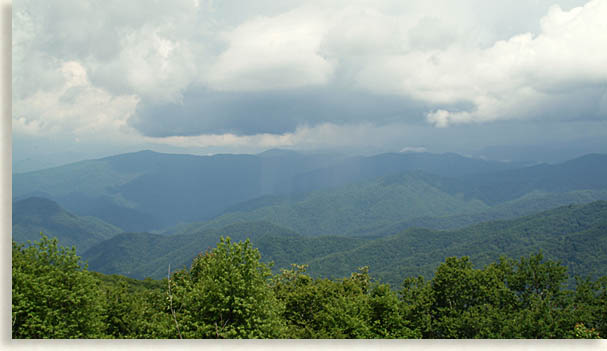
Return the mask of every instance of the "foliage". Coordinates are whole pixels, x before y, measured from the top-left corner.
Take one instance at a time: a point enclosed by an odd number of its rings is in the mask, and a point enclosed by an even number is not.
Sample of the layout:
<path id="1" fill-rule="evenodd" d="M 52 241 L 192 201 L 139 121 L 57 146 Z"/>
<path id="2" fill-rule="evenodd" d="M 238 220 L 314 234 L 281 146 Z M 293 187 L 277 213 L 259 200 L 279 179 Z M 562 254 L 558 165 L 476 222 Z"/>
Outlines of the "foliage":
<path id="1" fill-rule="evenodd" d="M 563 289 L 566 280 L 565 267 L 554 261 L 544 260 L 543 255 L 539 253 L 516 261 L 505 258 L 482 269 L 475 269 L 467 257 L 457 258 L 447 258 L 445 262 L 439 266 L 433 279 L 427 283 L 422 278 L 406 280 L 400 293 L 405 305 L 405 318 L 411 318 L 419 326 L 424 338 L 551 338 L 594 337 L 601 334 L 594 327 L 586 328 L 583 323 L 594 326 L 602 325 L 603 318 L 597 313 L 601 302 L 598 286 L 588 282 L 574 292 Z"/>
<path id="2" fill-rule="evenodd" d="M 405 278 L 398 292 L 389 286 L 372 280 L 367 267 L 362 267 L 347 278 L 334 280 L 313 277 L 307 274 L 305 265 L 294 265 L 274 275 L 248 240 L 241 242 L 221 238 L 215 248 L 198 255 L 189 268 L 180 269 L 162 280 L 137 280 L 116 275 L 107 275 L 86 271 L 75 251 L 57 247 L 57 241 L 43 237 L 40 241 L 29 246 L 13 243 L 13 286 L 12 317 L 14 338 L 359 338 L 598 338 L 607 334 L 607 275 L 598 279 L 576 278 L 575 289 L 567 289 L 567 269 L 560 262 L 548 259 L 540 252 L 516 260 L 505 257 L 477 269 L 469 257 L 449 257 L 437 267 L 429 281 L 422 276 Z"/>
<path id="3" fill-rule="evenodd" d="M 164 311 L 165 307 L 165 294 L 164 289 L 152 288 L 147 288 L 144 284 L 142 287 L 134 289 L 126 279 L 116 279 L 112 285 L 109 284 L 105 286 L 104 316 L 105 332 L 109 337 L 116 338 L 165 338 L 169 336 L 168 331 L 170 328 L 170 320 Z"/>
<path id="4" fill-rule="evenodd" d="M 215 249 L 205 252 L 194 259 L 191 269 L 175 272 L 170 281 L 171 292 L 169 296 L 171 303 L 171 309 L 175 311 L 175 322 L 179 327 L 172 336 L 182 335 L 187 338 L 274 338 L 282 336 L 283 322 L 279 317 L 282 307 L 268 284 L 271 273 L 269 267 L 259 261 L 260 257 L 258 250 L 252 248 L 249 241 L 233 243 L 229 237 L 220 241 Z"/>
<path id="5" fill-rule="evenodd" d="M 278 298 L 285 303 L 283 317 L 287 322 L 287 336 L 291 338 L 387 338 L 410 337 L 415 336 L 401 317 L 398 298 L 395 292 L 386 285 L 375 284 L 371 283 L 367 268 L 363 267 L 357 273 L 353 273 L 349 278 L 336 281 L 325 279 L 314 279 L 305 274 L 305 265 L 293 265 L 291 269 L 284 269 L 279 275 L 275 276 L 273 286 Z"/>
<path id="6" fill-rule="evenodd" d="M 40 241 L 28 247 L 13 242 L 12 255 L 12 338 L 91 338 L 103 336 L 103 324 L 101 320 L 103 307 L 97 282 L 84 268 L 74 249 L 58 248 L 56 239 L 49 239 L 43 235 Z"/>

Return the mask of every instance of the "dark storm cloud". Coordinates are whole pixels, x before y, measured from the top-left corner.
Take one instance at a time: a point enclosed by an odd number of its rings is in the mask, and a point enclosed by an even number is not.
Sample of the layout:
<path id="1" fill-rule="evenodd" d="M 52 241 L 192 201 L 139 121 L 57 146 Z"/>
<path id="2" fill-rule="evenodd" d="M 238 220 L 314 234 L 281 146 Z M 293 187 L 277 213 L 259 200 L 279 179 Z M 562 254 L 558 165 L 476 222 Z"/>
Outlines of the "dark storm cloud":
<path id="1" fill-rule="evenodd" d="M 328 121 L 338 124 L 353 124 L 370 121 L 377 125 L 381 125 L 397 122 L 423 123 L 424 113 L 428 107 L 424 104 L 396 95 L 378 95 L 352 90 L 335 90 L 328 88 L 306 89 L 298 89 L 286 91 L 237 93 L 231 92 L 216 92 L 201 88 L 189 90 L 183 94 L 183 102 L 158 105 L 147 102 L 140 103 L 136 116 L 131 121 L 131 125 L 147 136 L 158 137 L 181 135 L 187 136 L 191 135 L 231 133 L 238 135 L 251 135 L 261 133 L 281 134 L 294 131 L 300 125 L 312 126 Z"/>

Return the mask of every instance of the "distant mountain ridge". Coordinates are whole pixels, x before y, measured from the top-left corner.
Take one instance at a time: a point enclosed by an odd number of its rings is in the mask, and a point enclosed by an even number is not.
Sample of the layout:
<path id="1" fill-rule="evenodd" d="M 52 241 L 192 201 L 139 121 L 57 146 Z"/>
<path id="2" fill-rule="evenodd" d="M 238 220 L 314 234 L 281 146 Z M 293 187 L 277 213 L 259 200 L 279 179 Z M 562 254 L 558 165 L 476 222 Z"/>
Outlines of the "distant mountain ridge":
<path id="1" fill-rule="evenodd" d="M 80 162 L 38 171 L 13 174 L 13 198 L 18 199 L 34 195 L 48 197 L 75 214 L 97 216 L 126 230 L 135 231 L 158 229 L 182 222 L 206 220 L 221 214 L 231 206 L 263 196 L 302 193 L 391 174 L 405 170 L 418 169 L 445 173 L 450 169 L 471 172 L 478 170 L 485 171 L 515 167 L 509 164 L 472 159 L 454 155 L 420 154 L 387 154 L 368 157 L 348 157 L 326 154 L 301 154 L 293 151 L 273 150 L 257 155 L 225 155 L 203 156 L 158 153 L 147 150 Z M 330 173 L 326 181 L 322 180 L 328 169 Z M 345 176 L 343 180 L 336 179 L 339 174 Z M 450 162 L 465 165 L 457 167 Z M 128 217 L 119 215 L 128 212 Z"/>
<path id="2" fill-rule="evenodd" d="M 269 196 L 253 199 L 230 207 L 221 215 L 208 221 L 179 228 L 179 233 L 206 228 L 216 228 L 233 223 L 264 220 L 293 230 L 306 235 L 385 236 L 414 226 L 434 229 L 454 229 L 489 220 L 514 218 L 569 204 L 578 204 L 607 199 L 607 155 L 592 154 L 562 164 L 552 165 L 543 164 L 535 166 L 454 177 L 447 177 L 416 170 L 393 174 L 339 186 L 334 186 L 311 192 L 285 196 Z"/>
<path id="3" fill-rule="evenodd" d="M 60 245 L 68 247 L 75 246 L 80 254 L 85 251 L 91 246 L 108 239 L 123 231 L 121 229 L 94 217 L 82 217 L 74 215 L 66 211 L 55 202 L 44 198 L 32 197 L 13 203 L 12 228 L 12 239 L 18 242 L 35 241 L 39 240 L 41 232 L 49 237 L 57 237 Z"/>
<path id="4" fill-rule="evenodd" d="M 22 199 L 32 195 L 49 198 L 77 216 L 93 216 L 130 232 L 166 230 L 180 223 L 205 222 L 207 227 L 218 228 L 235 222 L 266 221 L 309 235 L 348 235 L 368 227 L 376 229 L 420 218 L 440 218 L 476 214 L 476 218 L 460 217 L 460 226 L 474 223 L 474 221 L 513 217 L 531 212 L 512 211 L 509 217 L 504 209 L 505 203 L 521 201 L 533 193 L 542 193 L 546 197 L 564 199 L 572 196 L 573 192 L 590 191 L 587 201 L 602 199 L 602 192 L 607 191 L 607 155 L 591 154 L 556 165 L 542 164 L 523 168 L 516 164 L 469 158 L 457 154 L 387 153 L 368 157 L 347 157 L 327 154 L 303 154 L 290 150 L 271 150 L 257 155 L 231 155 L 195 156 L 196 155 L 162 154 L 148 150 L 85 161 L 40 171 L 13 175 L 13 199 Z M 409 174 L 408 184 L 388 184 L 389 178 Z M 553 201 L 557 205 L 565 204 L 560 200 Z M 311 218 L 316 215 L 321 221 Z"/>
<path id="5" fill-rule="evenodd" d="M 206 230 L 192 234 L 168 236 L 146 233 L 124 233 L 97 244 L 84 252 L 83 259 L 88 261 L 90 269 L 109 274 L 121 274 L 137 278 L 153 277 L 160 278 L 165 277 L 169 265 L 175 269 L 190 265 L 193 258 L 202 252 L 215 246 L 221 236 L 230 237 L 235 240 L 243 241 L 250 238 L 254 244 L 266 247 L 269 252 L 273 252 L 272 258 L 277 260 L 278 267 L 286 267 L 294 260 L 308 259 L 346 248 L 353 248 L 364 239 L 336 238 L 332 237 L 320 238 L 307 238 L 287 229 L 265 222 L 248 222 L 229 225 L 223 228 Z"/>
<path id="6" fill-rule="evenodd" d="M 401 174 L 382 177 L 368 181 L 351 184 L 336 188 L 314 191 L 304 196 L 293 199 L 268 199 L 268 206 L 252 207 L 250 211 L 227 213 L 203 224 L 195 230 L 223 227 L 231 223 L 258 221 L 267 221 L 295 231 L 304 235 L 342 235 L 368 225 L 376 225 L 393 223 L 424 216 L 443 216 L 475 213 L 487 210 L 488 206 L 477 200 L 465 200 L 441 191 L 426 182 L 424 173 L 410 172 Z"/>

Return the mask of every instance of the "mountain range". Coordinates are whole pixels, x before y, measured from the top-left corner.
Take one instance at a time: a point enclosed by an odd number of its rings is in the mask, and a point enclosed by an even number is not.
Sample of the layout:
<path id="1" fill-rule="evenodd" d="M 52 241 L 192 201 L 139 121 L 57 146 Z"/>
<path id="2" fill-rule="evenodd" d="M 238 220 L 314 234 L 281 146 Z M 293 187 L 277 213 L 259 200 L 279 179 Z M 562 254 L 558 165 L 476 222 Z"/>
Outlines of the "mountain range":
<path id="1" fill-rule="evenodd" d="M 229 207 L 264 196 L 301 194 L 317 190 L 340 186 L 406 171 L 419 170 L 444 176 L 470 174 L 514 168 L 515 164 L 468 158 L 454 154 L 406 153 L 387 154 L 365 157 L 348 157 L 330 154 L 303 154 L 278 149 L 256 155 L 225 155 L 203 156 L 168 154 L 144 151 L 85 161 L 33 172 L 13 174 L 13 199 L 21 199 L 32 196 L 48 197 L 75 214 L 94 216 L 129 231 L 156 230 L 183 222 L 208 220 L 226 211 Z"/>
<path id="2" fill-rule="evenodd" d="M 596 275 L 597 267 L 604 268 L 605 204 L 607 197 L 607 155 L 591 154 L 561 163 L 528 165 L 470 158 L 454 154 L 394 153 L 363 157 L 351 157 L 334 154 L 304 154 L 283 150 L 271 150 L 257 155 L 226 155 L 204 156 L 165 154 L 145 151 L 80 162 L 13 176 L 13 240 L 20 242 L 38 239 L 40 232 L 57 237 L 62 245 L 74 245 L 93 270 L 138 278 L 166 276 L 168 267 L 187 266 L 197 254 L 215 245 L 220 236 L 229 236 L 236 240 L 250 239 L 261 251 L 262 259 L 275 262 L 275 269 L 286 268 L 292 263 L 307 263 L 312 275 L 337 277 L 369 264 L 375 277 L 394 283 L 409 274 L 429 274 L 447 255 L 472 255 L 479 264 L 493 260 L 501 254 L 520 255 L 543 249 L 548 257 L 561 259 L 577 274 Z M 578 227 L 567 227 L 578 222 Z"/>
<path id="3" fill-rule="evenodd" d="M 570 274 L 597 278 L 607 267 L 607 201 L 597 201 L 582 205 L 570 205 L 511 220 L 485 222 L 457 230 L 443 231 L 415 228 L 407 229 L 396 234 L 378 238 L 357 238 L 338 236 L 304 236 L 266 222 L 257 222 L 234 224 L 215 230 L 209 230 L 195 234 L 168 236 L 145 233 L 124 233 L 93 246 L 82 255 L 92 270 L 110 274 L 120 274 L 141 279 L 145 277 L 159 278 L 166 276 L 168 267 L 180 268 L 189 265 L 195 256 L 215 246 L 220 236 L 229 236 L 234 240 L 240 241 L 248 239 L 260 250 L 263 261 L 274 262 L 274 270 L 289 268 L 290 264 L 307 264 L 309 273 L 317 277 L 339 278 L 344 277 L 362 266 L 369 266 L 373 277 L 397 287 L 405 277 L 420 275 L 428 277 L 447 256 L 469 256 L 481 266 L 496 260 L 502 255 L 517 257 L 533 254 L 542 251 L 547 258 L 559 260 L 569 268 Z"/>

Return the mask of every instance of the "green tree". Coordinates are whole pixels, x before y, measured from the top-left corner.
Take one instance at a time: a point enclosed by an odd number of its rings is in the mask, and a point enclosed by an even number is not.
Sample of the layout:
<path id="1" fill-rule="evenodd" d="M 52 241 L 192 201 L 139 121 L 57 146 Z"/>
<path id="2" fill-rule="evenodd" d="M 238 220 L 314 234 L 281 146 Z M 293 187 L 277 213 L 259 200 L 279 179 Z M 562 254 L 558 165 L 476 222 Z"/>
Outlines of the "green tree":
<path id="1" fill-rule="evenodd" d="M 103 337 L 103 325 L 101 318 L 103 307 L 98 281 L 89 274 L 77 255 L 74 248 L 68 249 L 57 246 L 57 239 L 49 239 L 42 234 L 40 241 L 27 246 L 13 242 L 12 249 L 12 338 L 94 338 Z"/>
<path id="2" fill-rule="evenodd" d="M 126 278 L 122 277 L 116 277 L 112 284 L 108 284 L 104 287 L 105 295 L 105 301 L 104 320 L 106 328 L 106 333 L 109 337 L 118 338 L 164 338 L 168 337 L 172 322 L 169 317 L 165 312 L 165 291 L 155 288 L 140 288 L 136 289 L 128 284 Z"/>
<path id="3" fill-rule="evenodd" d="M 371 288 L 369 295 L 368 302 L 370 310 L 370 320 L 371 330 L 375 338 L 417 338 L 421 337 L 421 333 L 416 332 L 411 322 L 405 318 L 404 310 L 401 307 L 401 303 L 396 292 L 392 290 L 388 284 L 374 284 Z"/>
<path id="4" fill-rule="evenodd" d="M 514 307 L 509 314 L 509 322 L 504 328 L 504 337 L 529 338 L 564 338 L 573 337 L 575 325 L 578 321 L 576 317 L 577 313 L 573 307 L 571 291 L 565 290 L 565 286 L 567 278 L 566 267 L 555 261 L 544 259 L 543 254 L 539 253 L 528 257 L 521 257 L 518 262 L 504 257 L 499 264 L 499 268 L 503 273 L 503 278 L 505 283 L 515 296 Z"/>
<path id="5" fill-rule="evenodd" d="M 504 303 L 511 300 L 509 292 L 497 271 L 490 266 L 483 269 L 475 269 L 467 257 L 457 258 L 451 257 L 439 266 L 431 284 L 433 297 L 431 337 L 438 338 L 492 338 L 499 337 L 503 326 Z"/>
<path id="6" fill-rule="evenodd" d="M 222 237 L 216 248 L 195 258 L 190 269 L 185 269 L 174 273 L 170 281 L 170 291 L 167 297 L 169 313 L 174 313 L 175 327 L 171 337 L 198 338 L 275 338 L 282 337 L 284 332 L 284 321 L 280 318 L 282 309 L 269 284 L 271 272 L 268 266 L 260 262 L 260 255 L 257 249 L 252 248 L 249 241 L 234 243 L 228 238 Z"/>
<path id="7" fill-rule="evenodd" d="M 406 321 L 402 318 L 399 301 L 396 293 L 391 290 L 388 285 L 371 283 L 367 267 L 363 267 L 348 278 L 334 281 L 326 279 L 314 279 L 305 274 L 305 266 L 292 265 L 292 269 L 282 271 L 274 280 L 274 288 L 277 296 L 285 305 L 283 316 L 288 326 L 288 336 L 292 338 L 395 338 L 415 336 L 406 325 Z"/>
<path id="8" fill-rule="evenodd" d="M 431 282 L 425 280 L 421 275 L 416 278 L 411 277 L 404 279 L 400 292 L 401 309 L 403 317 L 416 338 L 427 337 L 431 337 L 432 327 L 432 309 L 434 305 L 434 293 L 432 287 Z"/>
<path id="9" fill-rule="evenodd" d="M 288 337 L 293 338 L 369 338 L 373 336 L 368 322 L 370 312 L 366 293 L 369 287 L 369 277 L 365 268 L 360 272 L 352 274 L 350 278 L 337 281 L 333 281 L 326 279 L 314 279 L 305 274 L 306 266 L 292 265 L 292 269 L 284 270 L 274 280 L 274 289 L 276 295 L 285 307 L 283 315 L 288 327 Z"/>

